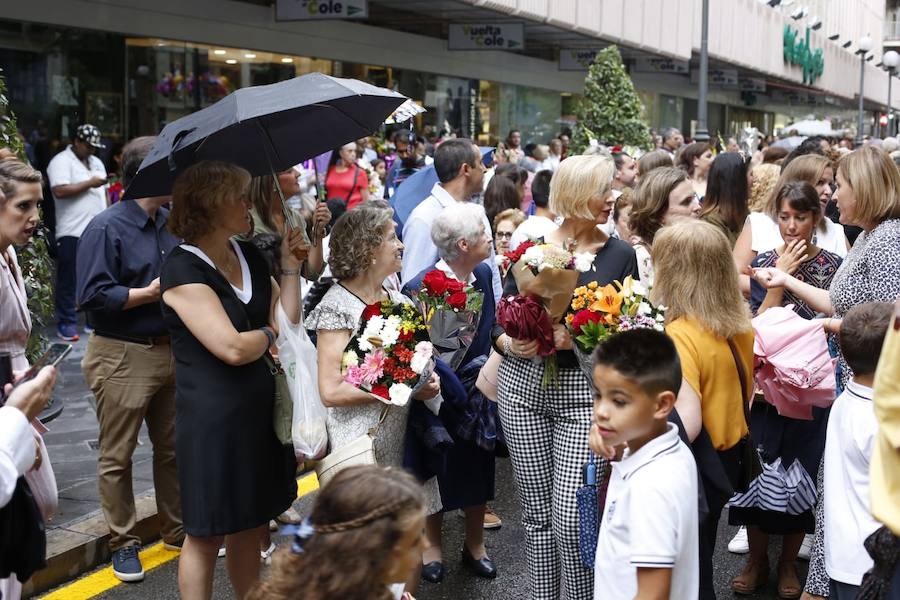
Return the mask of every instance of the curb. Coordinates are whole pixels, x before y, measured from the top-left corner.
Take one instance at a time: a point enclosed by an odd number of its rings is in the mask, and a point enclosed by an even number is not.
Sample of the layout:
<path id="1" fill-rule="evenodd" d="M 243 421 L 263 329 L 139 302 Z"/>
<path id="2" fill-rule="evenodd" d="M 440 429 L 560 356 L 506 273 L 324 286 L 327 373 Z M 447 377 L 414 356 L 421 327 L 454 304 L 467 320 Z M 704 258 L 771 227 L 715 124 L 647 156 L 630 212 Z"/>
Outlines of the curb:
<path id="1" fill-rule="evenodd" d="M 108 544 L 110 537 L 108 525 L 102 511 L 98 509 L 82 518 L 51 529 L 47 530 L 46 568 L 37 572 L 23 587 L 22 598 L 28 598 L 70 582 L 81 575 L 109 562 L 111 555 Z M 151 490 L 135 497 L 136 522 L 134 533 L 141 537 L 143 546 L 160 538 L 159 531 L 160 526 L 156 507 L 155 492 Z"/>

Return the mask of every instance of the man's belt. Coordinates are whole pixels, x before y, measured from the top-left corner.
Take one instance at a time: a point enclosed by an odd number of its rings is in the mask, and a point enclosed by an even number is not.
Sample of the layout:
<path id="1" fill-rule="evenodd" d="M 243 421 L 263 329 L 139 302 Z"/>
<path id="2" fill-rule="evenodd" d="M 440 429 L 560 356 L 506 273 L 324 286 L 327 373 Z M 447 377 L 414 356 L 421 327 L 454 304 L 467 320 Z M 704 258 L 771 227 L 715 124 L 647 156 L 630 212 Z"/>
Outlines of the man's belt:
<path id="1" fill-rule="evenodd" d="M 94 330 L 94 334 L 103 337 L 119 341 L 149 346 L 162 345 L 170 345 L 170 335 L 152 337 L 132 336 L 98 330 Z"/>

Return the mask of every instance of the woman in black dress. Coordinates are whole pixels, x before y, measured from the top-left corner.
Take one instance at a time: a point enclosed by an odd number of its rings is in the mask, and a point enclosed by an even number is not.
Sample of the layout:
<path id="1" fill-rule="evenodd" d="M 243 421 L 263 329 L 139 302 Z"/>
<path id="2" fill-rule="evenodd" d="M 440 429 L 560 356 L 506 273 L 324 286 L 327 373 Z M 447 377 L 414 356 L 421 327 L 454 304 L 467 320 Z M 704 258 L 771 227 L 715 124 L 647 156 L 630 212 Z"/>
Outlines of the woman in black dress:
<path id="1" fill-rule="evenodd" d="M 259 576 L 259 541 L 269 521 L 289 507 L 296 493 L 293 449 L 279 444 L 272 427 L 275 381 L 263 358 L 275 341 L 274 310 L 279 299 L 290 320 L 299 322 L 299 287 L 296 282 L 301 262 L 291 253 L 303 244 L 300 232 L 283 236 L 281 259 L 281 288 L 270 276 L 266 262 L 252 244 L 233 241 L 232 236 L 247 233 L 251 224 L 246 192 L 251 178 L 245 170 L 225 163 L 205 161 L 188 168 L 175 182 L 169 228 L 186 241 L 167 257 L 161 273 L 162 311 L 171 335 L 176 367 L 176 451 L 186 537 L 179 564 L 179 586 L 182 599 L 206 600 L 211 597 L 215 560 L 223 539 L 227 549 L 226 564 L 236 597 L 243 598 Z"/>

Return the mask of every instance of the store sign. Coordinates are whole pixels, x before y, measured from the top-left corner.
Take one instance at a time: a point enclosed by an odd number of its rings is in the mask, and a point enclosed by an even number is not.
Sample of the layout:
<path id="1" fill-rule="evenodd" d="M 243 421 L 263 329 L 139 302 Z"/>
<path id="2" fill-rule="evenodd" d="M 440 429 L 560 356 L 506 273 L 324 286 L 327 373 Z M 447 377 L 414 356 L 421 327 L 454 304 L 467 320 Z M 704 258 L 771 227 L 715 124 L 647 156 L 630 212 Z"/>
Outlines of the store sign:
<path id="1" fill-rule="evenodd" d="M 806 26 L 805 37 L 799 39 L 799 31 L 789 25 L 785 25 L 783 35 L 783 56 L 786 63 L 802 67 L 803 84 L 812 85 L 824 73 L 824 57 L 822 48 L 812 50 L 810 42 L 811 28 Z"/>
<path id="2" fill-rule="evenodd" d="M 368 0 L 276 0 L 276 20 L 285 21 L 335 19 L 359 19 L 368 17 Z"/>
<path id="3" fill-rule="evenodd" d="M 481 24 L 476 23 L 472 24 L 449 24 L 448 46 L 449 50 L 499 50 L 520 49 L 524 48 L 524 26 L 520 23 L 501 23 Z"/>
<path id="4" fill-rule="evenodd" d="M 660 73 L 687 74 L 690 72 L 689 62 L 685 61 L 665 58 L 637 58 L 634 64 L 634 70 L 637 72 Z"/>
<path id="5" fill-rule="evenodd" d="M 738 73 L 737 69 L 708 69 L 708 85 L 737 88 L 739 81 Z M 694 69 L 691 73 L 691 79 L 693 83 L 699 83 L 699 71 Z"/>
<path id="6" fill-rule="evenodd" d="M 740 78 L 739 83 L 739 87 L 741 91 L 750 92 L 755 92 L 766 93 L 766 82 L 764 78 Z"/>
<path id="7" fill-rule="evenodd" d="M 559 58 L 559 70 L 564 71 L 586 71 L 594 61 L 599 50 L 596 48 L 561 48 Z"/>

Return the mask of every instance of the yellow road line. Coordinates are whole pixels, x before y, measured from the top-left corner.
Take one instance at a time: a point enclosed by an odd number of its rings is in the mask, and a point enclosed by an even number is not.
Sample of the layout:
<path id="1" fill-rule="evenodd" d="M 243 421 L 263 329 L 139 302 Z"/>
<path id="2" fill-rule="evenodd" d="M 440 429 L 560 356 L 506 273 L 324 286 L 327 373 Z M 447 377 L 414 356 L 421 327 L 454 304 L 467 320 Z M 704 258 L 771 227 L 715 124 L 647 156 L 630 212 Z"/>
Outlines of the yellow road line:
<path id="1" fill-rule="evenodd" d="M 40 600 L 87 600 L 122 584 L 115 576 L 111 566 L 108 566 L 43 596 Z M 145 572 L 149 572 L 158 567 L 177 558 L 180 552 L 166 549 L 162 542 L 158 542 L 138 552 Z M 297 498 L 303 497 L 317 490 L 319 486 L 315 473 L 310 473 L 297 480 Z"/>

